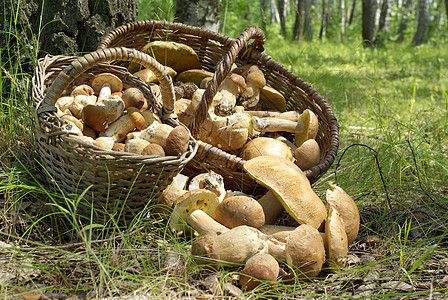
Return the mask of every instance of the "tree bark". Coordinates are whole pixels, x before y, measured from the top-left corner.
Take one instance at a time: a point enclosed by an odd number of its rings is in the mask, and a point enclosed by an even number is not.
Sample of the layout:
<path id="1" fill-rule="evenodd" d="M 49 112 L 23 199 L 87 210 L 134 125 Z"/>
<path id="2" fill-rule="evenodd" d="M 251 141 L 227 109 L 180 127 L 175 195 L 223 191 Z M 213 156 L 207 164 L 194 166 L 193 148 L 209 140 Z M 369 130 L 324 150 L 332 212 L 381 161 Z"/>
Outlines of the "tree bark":
<path id="1" fill-rule="evenodd" d="M 302 40 L 303 32 L 304 34 L 305 16 L 305 0 L 297 0 L 296 11 L 296 15 L 293 35 L 294 39 L 299 41 Z"/>
<path id="2" fill-rule="evenodd" d="M 319 39 L 322 39 L 324 36 L 325 38 L 326 29 L 327 23 L 326 25 L 327 19 L 327 0 L 322 0 L 322 8 L 321 25 L 319 35 Z"/>
<path id="3" fill-rule="evenodd" d="M 276 1 L 274 0 L 270 0 L 271 22 L 272 23 L 280 23 L 280 19 L 279 12 L 277 8 Z"/>
<path id="4" fill-rule="evenodd" d="M 137 20 L 138 0 L 123 0 L 119 1 L 109 0 L 98 1 L 94 0 L 55 0 L 51 1 L 31 0 L 22 0 L 20 1 L 5 1 L 0 12 L 0 32 L 13 32 L 15 35 L 8 35 L 8 39 L 0 38 L 0 48 L 4 47 L 6 43 L 13 42 L 7 46 L 22 43 L 20 48 L 26 49 L 32 53 L 38 53 L 40 57 L 46 53 L 55 55 L 64 54 L 77 54 L 81 52 L 95 51 L 102 37 L 111 30 L 123 24 Z M 16 18 L 17 22 L 8 22 Z"/>
<path id="5" fill-rule="evenodd" d="M 382 46 L 384 45 L 385 35 L 384 33 L 386 33 L 390 32 L 390 19 L 391 5 L 391 1 L 389 0 L 383 0 L 383 2 L 381 6 L 381 11 L 379 19 L 379 22 L 378 33 L 376 37 L 374 42 L 375 46 Z"/>
<path id="6" fill-rule="evenodd" d="M 266 31 L 267 21 L 266 9 L 267 7 L 267 0 L 260 0 L 260 4 L 261 22 L 261 29 L 264 31 Z"/>
<path id="7" fill-rule="evenodd" d="M 352 5 L 350 12 L 348 23 L 348 26 L 350 26 L 353 22 L 355 14 L 356 8 L 356 6 L 357 0 L 353 0 Z"/>
<path id="8" fill-rule="evenodd" d="M 341 41 L 344 41 L 345 37 L 345 29 L 346 21 L 345 4 L 345 0 L 340 0 L 341 2 L 340 6 L 341 14 L 341 20 L 340 24 L 341 34 Z"/>
<path id="9" fill-rule="evenodd" d="M 424 41 L 426 29 L 428 24 L 429 12 L 429 1 L 427 0 L 421 0 L 419 1 L 418 12 L 418 20 L 417 29 L 415 33 L 414 37 L 412 41 L 412 45 L 419 45 L 423 43 Z"/>
<path id="10" fill-rule="evenodd" d="M 311 10 L 312 0 L 305 0 L 305 11 L 304 9 L 305 15 L 304 31 L 305 39 L 308 40 L 312 40 L 313 38 L 313 31 L 311 14 Z"/>
<path id="11" fill-rule="evenodd" d="M 401 17 L 401 19 L 398 31 L 398 37 L 396 41 L 398 43 L 402 43 L 404 40 L 405 35 L 407 28 L 408 21 L 409 15 L 412 5 L 413 0 L 406 0 L 406 2 L 403 7 Z"/>
<path id="12" fill-rule="evenodd" d="M 183 0 L 181 1 L 176 1 L 176 21 L 182 23 L 190 25 L 202 27 L 214 31 L 218 33 L 221 16 L 222 9 L 221 0 Z"/>
<path id="13" fill-rule="evenodd" d="M 375 37 L 376 33 L 376 16 L 378 8 L 378 4 L 377 0 L 362 0 L 362 34 L 363 42 L 364 46 L 373 46 L 373 41 Z"/>
<path id="14" fill-rule="evenodd" d="M 286 38 L 287 37 L 286 20 L 286 15 L 285 0 L 278 0 L 278 8 L 280 19 L 281 31 L 282 35 Z"/>

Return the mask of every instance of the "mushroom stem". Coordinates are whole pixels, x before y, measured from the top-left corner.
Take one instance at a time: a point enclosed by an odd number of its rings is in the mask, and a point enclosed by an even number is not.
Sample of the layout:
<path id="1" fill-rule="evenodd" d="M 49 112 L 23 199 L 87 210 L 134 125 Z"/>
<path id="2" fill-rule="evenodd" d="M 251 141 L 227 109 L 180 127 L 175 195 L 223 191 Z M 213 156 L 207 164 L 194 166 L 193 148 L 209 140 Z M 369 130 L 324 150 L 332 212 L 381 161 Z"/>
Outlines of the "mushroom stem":
<path id="1" fill-rule="evenodd" d="M 296 122 L 284 119 L 273 117 L 268 117 L 260 118 L 256 116 L 252 116 L 253 129 L 262 132 L 277 132 L 281 131 L 293 133 L 299 133 L 306 132 L 306 124 L 301 122 Z"/>
<path id="2" fill-rule="evenodd" d="M 100 91 L 98 95 L 97 102 L 102 102 L 102 100 L 107 98 L 108 97 L 112 94 L 111 87 L 111 85 L 109 83 L 105 82 L 102 86 Z"/>
<path id="3" fill-rule="evenodd" d="M 284 208 L 281 202 L 280 202 L 272 191 L 268 191 L 267 193 L 258 200 L 259 204 L 262 206 L 265 216 L 265 224 L 273 224 L 284 210 Z"/>
<path id="4" fill-rule="evenodd" d="M 271 117 L 289 120 L 294 122 L 298 122 L 300 114 L 296 111 L 279 112 L 269 111 L 246 111 L 249 115 L 254 116 L 261 118 Z"/>
<path id="5" fill-rule="evenodd" d="M 202 210 L 195 210 L 189 214 L 186 219 L 187 224 L 188 224 L 200 234 L 212 233 L 215 234 L 220 234 L 229 230 L 228 228 L 216 221 L 210 216 Z"/>

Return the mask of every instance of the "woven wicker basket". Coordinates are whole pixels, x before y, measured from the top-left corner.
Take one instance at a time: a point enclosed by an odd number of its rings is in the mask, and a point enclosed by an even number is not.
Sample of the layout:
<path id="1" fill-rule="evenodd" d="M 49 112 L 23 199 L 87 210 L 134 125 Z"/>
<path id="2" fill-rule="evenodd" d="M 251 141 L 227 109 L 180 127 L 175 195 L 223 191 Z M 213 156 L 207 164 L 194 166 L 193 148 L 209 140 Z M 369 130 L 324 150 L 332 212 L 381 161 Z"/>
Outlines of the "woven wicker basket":
<path id="1" fill-rule="evenodd" d="M 153 58 L 134 49 L 120 48 L 113 48 L 93 52 L 82 57 L 64 56 L 48 56 L 39 60 L 33 79 L 33 96 L 35 105 L 36 137 L 40 159 L 52 188 L 69 199 L 78 199 L 78 195 L 86 192 L 76 209 L 80 215 L 90 216 L 92 211 L 95 216 L 102 217 L 117 214 L 126 221 L 139 213 L 160 191 L 170 184 L 172 180 L 194 156 L 197 150 L 197 141 L 190 135 L 189 151 L 179 156 L 149 156 L 123 152 L 105 150 L 76 139 L 61 128 L 63 124 L 56 113 L 55 102 L 65 91 L 76 85 L 87 83 L 97 74 L 105 72 L 113 73 L 122 79 L 124 88 L 132 86 L 139 87 L 150 101 L 148 109 L 160 116 L 163 122 L 173 126 L 181 125 L 173 112 L 174 102 L 174 92 L 172 82 L 167 70 Z M 155 100 L 146 84 L 129 73 L 122 67 L 105 63 L 116 60 L 133 61 L 144 65 L 155 73 L 161 83 L 162 103 Z"/>
<path id="2" fill-rule="evenodd" d="M 257 27 L 253 26 L 247 29 L 236 39 L 201 28 L 178 23 L 173 23 L 162 21 L 147 20 L 135 22 L 123 25 L 108 33 L 100 43 L 98 49 L 121 46 L 136 48 L 140 50 L 149 42 L 157 40 L 164 40 L 185 43 L 194 49 L 197 53 L 203 69 L 214 72 L 214 76 L 205 92 L 194 123 L 188 125 L 193 132 L 204 119 L 208 108 L 220 84 L 230 70 L 233 63 L 238 65 L 249 64 L 256 64 L 263 72 L 266 78 L 267 85 L 275 88 L 285 97 L 287 109 L 301 112 L 308 108 L 317 115 L 319 122 L 319 131 L 316 139 L 321 151 L 321 158 L 319 164 L 304 172 L 310 181 L 314 182 L 319 178 L 329 169 L 335 158 L 339 144 L 339 126 L 331 108 L 324 98 L 308 84 L 298 76 L 263 52 L 263 45 L 265 41 L 264 33 Z M 193 160 L 188 164 L 183 173 L 193 175 L 206 170 L 212 170 L 224 175 L 226 188 L 243 191 L 250 194 L 257 194 L 264 190 L 242 170 L 244 160 L 236 155 L 224 151 L 207 143 L 199 142 L 198 152 Z M 255 41 L 250 44 L 246 43 L 253 37 Z"/>

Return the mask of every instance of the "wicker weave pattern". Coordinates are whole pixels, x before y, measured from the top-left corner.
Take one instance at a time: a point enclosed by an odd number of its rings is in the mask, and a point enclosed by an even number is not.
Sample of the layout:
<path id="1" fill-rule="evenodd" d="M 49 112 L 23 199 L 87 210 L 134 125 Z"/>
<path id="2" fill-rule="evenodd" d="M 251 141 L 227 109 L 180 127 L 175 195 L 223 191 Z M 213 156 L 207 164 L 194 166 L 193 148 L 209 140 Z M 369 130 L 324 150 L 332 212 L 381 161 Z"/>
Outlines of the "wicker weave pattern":
<path id="1" fill-rule="evenodd" d="M 113 213 L 121 213 L 127 220 L 143 209 L 145 205 L 172 181 L 173 177 L 179 173 L 189 160 L 193 158 L 197 150 L 197 142 L 191 137 L 188 151 L 179 157 L 169 156 L 165 157 L 147 156 L 129 153 L 104 150 L 100 148 L 83 142 L 72 137 L 61 129 L 62 123 L 56 114 L 54 104 L 68 86 L 87 83 L 97 74 L 105 72 L 113 73 L 122 79 L 124 87 L 138 86 L 151 101 L 149 109 L 156 113 L 167 123 L 173 126 L 182 124 L 173 116 L 174 93 L 171 79 L 166 69 L 149 56 L 133 49 L 116 48 L 97 51 L 79 58 L 67 56 L 47 57 L 39 60 L 33 79 L 33 96 L 35 104 L 36 135 L 41 161 L 48 174 L 48 178 L 53 189 L 72 199 L 88 189 L 83 201 L 84 205 L 77 207 L 82 215 L 90 215 L 90 205 L 98 210 L 100 216 L 102 212 Z M 139 79 L 129 74 L 125 68 L 103 63 L 116 60 L 135 61 L 153 70 L 161 83 L 162 103 L 157 102 L 146 85 Z"/>
<path id="2" fill-rule="evenodd" d="M 267 85 L 275 88 L 286 98 L 287 110 L 294 110 L 300 112 L 306 109 L 311 109 L 319 118 L 319 130 L 316 140 L 321 150 L 321 159 L 319 164 L 304 172 L 310 181 L 314 182 L 326 172 L 334 161 L 339 145 L 339 126 L 331 108 L 323 97 L 301 78 L 263 52 L 264 34 L 255 26 L 249 28 L 243 32 L 239 38 L 235 39 L 197 27 L 182 24 L 151 20 L 135 22 L 120 26 L 106 35 L 99 45 L 98 49 L 121 46 L 130 47 L 140 49 L 150 41 L 159 40 L 175 41 L 187 44 L 197 52 L 203 69 L 214 72 L 214 77 L 206 90 L 194 124 L 188 125 L 192 130 L 204 119 L 206 109 L 234 61 L 238 65 L 251 63 L 256 64 L 263 72 L 266 78 Z M 248 193 L 252 193 L 259 188 L 242 169 L 243 160 L 234 153 L 229 153 L 205 143 L 199 143 L 199 148 L 195 159 L 190 162 L 184 172 L 190 175 L 205 171 L 203 169 L 213 170 L 225 176 L 226 188 L 243 190 Z M 250 46 L 247 41 L 252 38 L 256 39 Z"/>

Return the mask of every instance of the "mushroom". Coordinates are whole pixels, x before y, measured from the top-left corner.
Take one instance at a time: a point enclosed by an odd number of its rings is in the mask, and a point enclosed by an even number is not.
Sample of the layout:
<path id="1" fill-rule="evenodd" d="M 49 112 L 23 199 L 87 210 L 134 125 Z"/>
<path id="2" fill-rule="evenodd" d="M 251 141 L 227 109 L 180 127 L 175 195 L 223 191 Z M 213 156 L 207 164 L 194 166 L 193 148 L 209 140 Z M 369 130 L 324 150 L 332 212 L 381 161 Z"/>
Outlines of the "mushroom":
<path id="1" fill-rule="evenodd" d="M 88 105 L 95 105 L 97 101 L 93 98 L 85 95 L 77 95 L 73 100 L 70 105 L 69 109 L 73 115 L 79 119 L 83 118 L 82 117 L 82 112 L 84 107 Z"/>
<path id="2" fill-rule="evenodd" d="M 185 44 L 171 41 L 152 41 L 142 47 L 141 51 L 153 57 L 160 63 L 165 66 L 168 66 L 172 68 L 177 72 L 180 73 L 186 70 L 193 69 L 200 69 L 201 65 L 197 54 L 192 47 Z M 132 62 L 128 68 L 129 72 L 134 73 L 140 69 L 140 64 Z"/>
<path id="3" fill-rule="evenodd" d="M 278 276 L 280 271 L 280 267 L 277 261 L 273 256 L 268 253 L 257 253 L 246 261 L 245 266 L 245 267 L 249 267 L 255 265 L 263 265 L 267 267 L 273 272 L 275 278 L 279 277 Z"/>
<path id="4" fill-rule="evenodd" d="M 299 146 L 294 152 L 295 162 L 298 167 L 302 170 L 307 170 L 318 164 L 320 160 L 320 149 L 318 143 L 313 139 L 308 139 Z"/>
<path id="5" fill-rule="evenodd" d="M 115 142 L 119 142 L 124 141 L 128 133 L 132 132 L 135 128 L 135 125 L 130 115 L 126 114 L 125 114 L 118 119 L 114 122 L 110 124 L 106 130 L 100 133 L 100 136 L 104 136 L 113 137 L 113 138 Z"/>
<path id="6" fill-rule="evenodd" d="M 326 262 L 330 268 L 331 271 L 336 272 L 343 266 L 348 253 L 348 241 L 344 226 L 344 222 L 336 209 L 330 207 L 325 225 L 325 239 L 324 239 L 327 258 Z"/>
<path id="7" fill-rule="evenodd" d="M 277 279 L 274 273 L 268 266 L 260 264 L 253 264 L 255 265 L 248 266 L 244 268 L 239 276 L 239 283 L 242 288 L 246 291 L 250 291 L 254 289 L 264 282 L 273 282 Z"/>
<path id="8" fill-rule="evenodd" d="M 122 81 L 115 75 L 111 73 L 100 73 L 92 78 L 91 82 L 91 86 L 94 91 L 98 96 L 98 100 L 103 97 L 106 97 L 112 93 L 117 92 L 121 92 L 123 88 Z"/>
<path id="9" fill-rule="evenodd" d="M 173 129 L 174 128 L 170 126 L 171 125 L 155 122 L 149 126 L 140 133 L 139 137 L 148 141 L 152 143 L 155 143 L 161 145 L 165 150 L 166 152 L 166 142 L 168 138 L 168 137 Z"/>
<path id="10" fill-rule="evenodd" d="M 266 85 L 261 89 L 260 94 L 261 106 L 264 108 L 269 109 L 273 109 L 282 112 L 286 111 L 286 102 L 284 97 L 280 92 L 275 89 L 271 87 Z"/>
<path id="11" fill-rule="evenodd" d="M 77 118 L 70 114 L 62 114 L 64 115 L 60 116 L 61 120 L 65 120 L 73 122 L 82 132 L 84 129 L 84 124 Z"/>
<path id="12" fill-rule="evenodd" d="M 305 278 L 309 278 L 316 277 L 320 272 L 325 261 L 325 248 L 324 243 L 317 229 L 306 224 L 302 224 L 290 233 L 286 241 L 284 256 L 287 265 L 291 267 L 297 267 L 300 273 L 295 275 L 294 277 Z"/>
<path id="13" fill-rule="evenodd" d="M 81 115 L 81 117 L 84 123 L 85 124 L 96 131 L 101 132 L 105 131 L 108 127 L 108 122 L 106 114 L 102 108 L 98 106 L 89 104 L 83 108 Z"/>
<path id="14" fill-rule="evenodd" d="M 284 143 L 276 139 L 268 137 L 258 137 L 253 139 L 246 143 L 242 149 L 240 156 L 242 158 L 245 160 L 249 160 L 255 157 L 268 155 L 277 156 L 284 158 L 288 160 L 293 161 L 293 155 L 291 149 Z"/>
<path id="15" fill-rule="evenodd" d="M 69 111 L 70 111 L 70 107 L 73 101 L 74 101 L 74 97 L 68 96 L 65 96 L 58 98 L 56 102 L 55 103 L 55 107 L 66 114 L 67 109 Z"/>
<path id="16" fill-rule="evenodd" d="M 72 122 L 68 120 L 64 120 L 64 122 L 62 126 L 61 127 L 63 131 L 65 131 L 71 135 L 79 136 L 83 136 L 82 132 L 75 123 Z"/>
<path id="17" fill-rule="evenodd" d="M 112 123 L 122 116 L 124 111 L 125 105 L 123 100 L 117 95 L 109 95 L 106 97 L 102 98 L 98 97 L 97 106 L 102 108 L 107 117 L 107 121 L 109 124 Z"/>
<path id="18" fill-rule="evenodd" d="M 210 172 L 201 173 L 193 177 L 189 183 L 188 190 L 201 189 L 205 189 L 209 190 L 213 192 L 217 195 L 220 204 L 226 195 L 226 191 L 224 185 L 224 181 L 223 176 L 213 171 L 208 171 Z"/>
<path id="19" fill-rule="evenodd" d="M 196 84 L 198 86 L 200 86 L 201 82 L 204 78 L 210 78 L 215 74 L 211 72 L 201 69 L 190 69 L 180 73 L 175 77 L 176 81 L 185 82 L 192 82 Z"/>
<path id="20" fill-rule="evenodd" d="M 163 157 L 165 156 L 165 152 L 162 146 L 161 146 L 157 144 L 151 143 L 145 147 L 141 153 L 143 155 L 153 155 Z"/>
<path id="21" fill-rule="evenodd" d="M 133 76 L 139 77 L 141 80 L 147 84 L 155 83 L 159 83 L 159 81 L 152 70 L 145 68 L 133 73 Z M 175 76 L 176 78 L 177 73 L 173 68 L 166 66 L 165 67 L 168 71 L 170 76 L 174 78 Z"/>
<path id="22" fill-rule="evenodd" d="M 264 234 L 259 231 L 258 229 L 244 225 L 242 225 L 226 231 L 214 237 L 214 242 L 213 246 L 217 254 L 219 260 L 225 262 L 236 264 L 242 264 L 255 255 L 259 253 L 267 253 L 268 249 Z"/>
<path id="23" fill-rule="evenodd" d="M 260 156 L 247 161 L 243 164 L 243 168 L 249 175 L 253 179 L 273 192 L 286 210 L 295 220 L 301 224 L 308 224 L 316 228 L 321 227 L 326 217 L 326 209 L 323 203 L 313 190 L 308 179 L 303 172 L 292 162 L 280 157 L 272 156 Z"/>
<path id="24" fill-rule="evenodd" d="M 277 198 L 275 194 L 270 190 L 264 194 L 258 201 L 262 208 L 265 216 L 265 224 L 273 224 L 278 218 L 284 210 L 284 208 L 282 204 Z"/>
<path id="25" fill-rule="evenodd" d="M 222 94 L 222 99 L 215 105 L 214 113 L 219 116 L 227 116 L 231 114 L 233 109 L 236 105 L 237 96 L 239 93 L 239 85 L 228 76 L 226 76 L 217 90 Z"/>
<path id="26" fill-rule="evenodd" d="M 96 134 L 95 130 L 94 130 L 85 124 L 84 124 L 82 132 L 84 136 L 87 136 L 93 138 L 91 139 L 95 139 L 97 138 L 97 134 Z"/>
<path id="27" fill-rule="evenodd" d="M 176 156 L 185 153 L 188 149 L 190 138 L 190 134 L 188 130 L 183 126 L 179 125 L 174 127 L 171 131 L 166 139 L 164 148 L 167 155 L 171 155 Z"/>
<path id="28" fill-rule="evenodd" d="M 150 142 L 140 138 L 134 138 L 136 139 L 127 140 L 125 144 L 124 151 L 124 152 L 128 152 L 138 154 L 142 154 L 143 150 L 149 145 L 150 145 Z"/>
<path id="29" fill-rule="evenodd" d="M 189 178 L 180 173 L 175 176 L 170 184 L 163 190 L 161 194 L 157 199 L 157 203 L 168 206 L 168 207 L 173 208 L 178 201 L 178 200 L 183 194 L 187 192 L 185 188 Z M 151 145 L 157 145 L 156 143 Z"/>
<path id="30" fill-rule="evenodd" d="M 94 140 L 94 145 L 106 150 L 112 150 L 115 142 L 113 138 L 109 137 L 99 137 Z"/>
<path id="31" fill-rule="evenodd" d="M 262 71 L 255 65 L 251 65 L 248 70 L 245 78 L 246 80 L 246 88 L 242 91 L 241 96 L 244 100 L 242 101 L 242 105 L 246 108 L 254 107 L 258 104 L 260 97 L 260 90 L 263 89 L 266 84 L 266 80 Z"/>
<path id="32" fill-rule="evenodd" d="M 73 98 L 79 95 L 85 95 L 90 96 L 94 95 L 94 91 L 92 87 L 88 85 L 84 84 L 81 85 L 77 86 L 72 90 L 70 96 L 73 97 Z"/>
<path id="33" fill-rule="evenodd" d="M 344 228 L 346 232 L 348 241 L 348 246 L 352 244 L 358 235 L 360 223 L 360 217 L 359 210 L 356 204 L 352 198 L 340 187 L 336 185 L 330 184 L 331 190 L 330 189 L 326 191 L 327 209 L 330 210 L 330 208 L 337 210 L 344 223 Z"/>
<path id="34" fill-rule="evenodd" d="M 263 209 L 260 204 L 256 200 L 251 197 L 245 196 L 235 196 L 226 198 L 218 205 L 214 213 L 213 218 L 220 223 L 229 228 L 234 228 L 238 226 L 245 225 L 253 227 L 258 229 L 262 227 L 265 223 L 265 218 L 264 214 Z"/>
<path id="35" fill-rule="evenodd" d="M 141 111 L 141 115 L 142 115 L 145 121 L 145 125 L 143 129 L 147 128 L 149 126 L 155 122 L 159 123 L 163 123 L 162 122 L 159 116 L 156 114 L 148 110 L 143 110 L 145 111 Z"/>
<path id="36" fill-rule="evenodd" d="M 135 87 L 130 87 L 125 90 L 122 95 L 122 101 L 123 99 L 125 105 L 125 109 L 127 109 L 130 107 L 135 107 L 140 110 L 145 110 L 147 107 L 147 101 L 142 91 L 139 89 Z"/>
<path id="37" fill-rule="evenodd" d="M 170 226 L 173 231 L 185 231 L 185 222 L 200 234 L 211 233 L 217 234 L 229 230 L 225 226 L 215 221 L 211 216 L 219 203 L 217 196 L 213 192 L 203 189 L 198 189 L 196 190 L 188 191 L 179 197 L 177 203 L 174 207 L 170 220 Z"/>
<path id="38" fill-rule="evenodd" d="M 136 107 L 130 106 L 132 107 L 128 107 L 127 112 L 130 116 L 137 130 L 143 130 L 145 127 L 146 120 L 145 120 L 144 116 L 137 107 Z"/>

